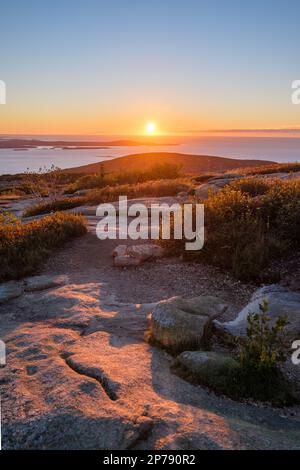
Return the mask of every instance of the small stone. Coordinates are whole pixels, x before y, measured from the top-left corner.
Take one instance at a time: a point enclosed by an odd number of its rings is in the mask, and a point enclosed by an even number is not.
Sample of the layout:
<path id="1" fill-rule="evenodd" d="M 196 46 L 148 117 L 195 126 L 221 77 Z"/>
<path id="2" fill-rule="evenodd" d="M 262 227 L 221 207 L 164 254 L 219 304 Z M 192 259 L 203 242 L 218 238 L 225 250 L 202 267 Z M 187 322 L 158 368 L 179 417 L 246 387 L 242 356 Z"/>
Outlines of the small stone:
<path id="1" fill-rule="evenodd" d="M 0 304 L 7 302 L 22 295 L 23 291 L 23 286 L 22 282 L 16 281 L 11 281 L 4 283 L 0 284 Z"/>
<path id="2" fill-rule="evenodd" d="M 27 374 L 31 376 L 32 375 L 33 375 L 38 371 L 38 367 L 34 365 L 30 365 L 26 367 L 27 373 Z"/>

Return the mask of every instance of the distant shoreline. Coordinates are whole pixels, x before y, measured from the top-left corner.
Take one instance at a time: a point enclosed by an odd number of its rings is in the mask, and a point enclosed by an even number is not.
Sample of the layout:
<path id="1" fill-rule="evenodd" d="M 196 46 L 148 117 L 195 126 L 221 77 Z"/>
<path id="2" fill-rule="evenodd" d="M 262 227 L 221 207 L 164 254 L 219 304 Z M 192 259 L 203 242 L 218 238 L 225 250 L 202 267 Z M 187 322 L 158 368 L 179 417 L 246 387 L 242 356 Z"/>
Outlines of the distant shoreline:
<path id="1" fill-rule="evenodd" d="M 7 136 L 1 135 L 0 140 L 0 174 L 18 174 L 28 170 L 37 172 L 41 167 L 49 168 L 53 165 L 62 169 L 75 168 L 103 161 L 111 160 L 131 154 L 156 153 L 165 153 L 214 156 L 219 156 L 231 159 L 245 160 L 274 161 L 278 163 L 292 163 L 300 161 L 300 139 L 261 138 L 219 138 L 207 137 L 183 140 L 174 138 L 176 145 L 167 145 L 165 140 L 155 136 L 155 141 L 149 143 L 136 139 L 139 145 L 119 146 L 115 144 L 124 144 L 135 143 L 134 137 L 111 136 L 99 135 L 94 141 L 90 141 L 88 136 L 54 136 Z M 37 147 L 29 148 L 33 144 L 42 144 Z M 20 146 L 17 150 L 13 147 L 16 143 Z M 114 146 L 109 147 L 109 142 L 114 142 Z M 27 147 L 23 147 L 25 140 Z M 103 148 L 99 148 L 100 141 Z M 59 147 L 53 146 L 59 143 Z M 169 141 L 174 141 L 171 137 Z M 80 142 L 80 147 L 76 144 Z M 88 146 L 84 145 L 88 141 Z"/>
<path id="2" fill-rule="evenodd" d="M 75 141 L 55 140 L 55 141 L 31 139 L 10 139 L 0 138 L 0 149 L 18 149 L 22 150 L 38 148 L 39 147 L 50 147 L 54 149 L 73 150 L 84 150 L 107 149 L 111 147 L 143 146 L 144 145 L 158 146 L 165 145 L 178 145 L 175 143 L 159 143 L 145 139 L 140 141 L 126 140 L 101 141 L 97 142 L 85 141 Z"/>

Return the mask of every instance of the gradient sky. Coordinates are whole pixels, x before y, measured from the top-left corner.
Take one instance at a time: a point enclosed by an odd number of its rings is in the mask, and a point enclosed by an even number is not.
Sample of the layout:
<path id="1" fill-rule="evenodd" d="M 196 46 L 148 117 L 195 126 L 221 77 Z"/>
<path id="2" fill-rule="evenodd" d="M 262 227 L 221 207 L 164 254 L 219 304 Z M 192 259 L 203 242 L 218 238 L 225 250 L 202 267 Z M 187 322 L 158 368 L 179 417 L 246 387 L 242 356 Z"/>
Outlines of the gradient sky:
<path id="1" fill-rule="evenodd" d="M 171 133 L 211 129 L 300 127 L 300 106 L 291 105 L 291 82 L 300 78 L 300 0 L 253 0 L 248 2 L 235 0 L 71 0 L 28 0 L 24 1 L 10 0 L 0 3 L 0 79 L 7 83 L 7 104 L 0 107 L 0 133 L 44 133 L 132 134 L 141 132 L 148 120 L 156 121 L 160 132 Z"/>

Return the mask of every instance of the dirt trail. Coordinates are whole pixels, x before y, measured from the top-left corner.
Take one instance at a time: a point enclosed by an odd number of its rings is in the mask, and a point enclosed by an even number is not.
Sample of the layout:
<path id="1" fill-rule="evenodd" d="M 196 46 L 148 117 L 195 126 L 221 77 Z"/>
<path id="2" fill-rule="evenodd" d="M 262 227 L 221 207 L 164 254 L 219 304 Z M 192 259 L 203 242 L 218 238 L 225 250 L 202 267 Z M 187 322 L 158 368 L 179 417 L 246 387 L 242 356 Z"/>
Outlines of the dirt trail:
<path id="1" fill-rule="evenodd" d="M 148 316 L 152 303 L 176 295 L 192 296 L 206 293 L 218 295 L 234 305 L 228 315 L 234 315 L 236 310 L 249 299 L 253 286 L 241 284 L 215 269 L 202 266 L 187 265 L 177 260 L 164 260 L 128 270 L 113 268 L 111 252 L 118 241 L 99 241 L 95 236 L 91 217 L 90 232 L 80 239 L 75 240 L 49 260 L 41 274 L 64 274 L 68 276 L 67 284 L 56 288 L 26 294 L 0 307 L 1 329 L 7 345 L 7 366 L 1 372 L 3 434 L 2 439 L 3 448 L 21 448 L 194 449 L 300 449 L 300 423 L 291 416 L 284 415 L 282 411 L 260 406 L 237 403 L 222 397 L 218 397 L 204 389 L 186 382 L 172 373 L 169 369 L 173 359 L 165 352 L 151 346 L 144 341 L 144 334 L 148 327 Z"/>

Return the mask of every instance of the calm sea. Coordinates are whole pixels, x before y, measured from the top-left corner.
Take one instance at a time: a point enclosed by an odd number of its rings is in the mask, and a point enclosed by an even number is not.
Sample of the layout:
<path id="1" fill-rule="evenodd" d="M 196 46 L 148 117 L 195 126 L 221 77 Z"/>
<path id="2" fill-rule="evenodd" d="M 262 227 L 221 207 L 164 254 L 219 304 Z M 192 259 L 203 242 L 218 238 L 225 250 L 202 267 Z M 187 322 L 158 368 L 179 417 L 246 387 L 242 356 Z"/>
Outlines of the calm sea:
<path id="1" fill-rule="evenodd" d="M 201 137 L 168 137 L 160 138 L 159 142 L 165 142 L 165 145 L 122 146 L 105 149 L 85 150 L 65 150 L 41 147 L 34 149 L 16 151 L 12 149 L 6 150 L 0 150 L 0 174 L 14 174 L 25 171 L 26 169 L 37 170 L 41 167 L 49 168 L 52 164 L 63 169 L 98 162 L 117 157 L 135 153 L 154 152 L 174 152 L 192 154 L 212 155 L 235 158 L 248 159 L 262 159 L 280 162 L 300 162 L 300 138 L 292 137 L 226 137 L 205 136 Z M 115 136 L 63 136 L 26 136 L 26 138 L 34 137 L 46 140 L 66 140 L 73 141 L 80 140 L 99 141 L 104 142 L 110 140 L 125 139 L 136 140 L 135 137 Z M 156 142 L 158 138 L 152 137 Z"/>

